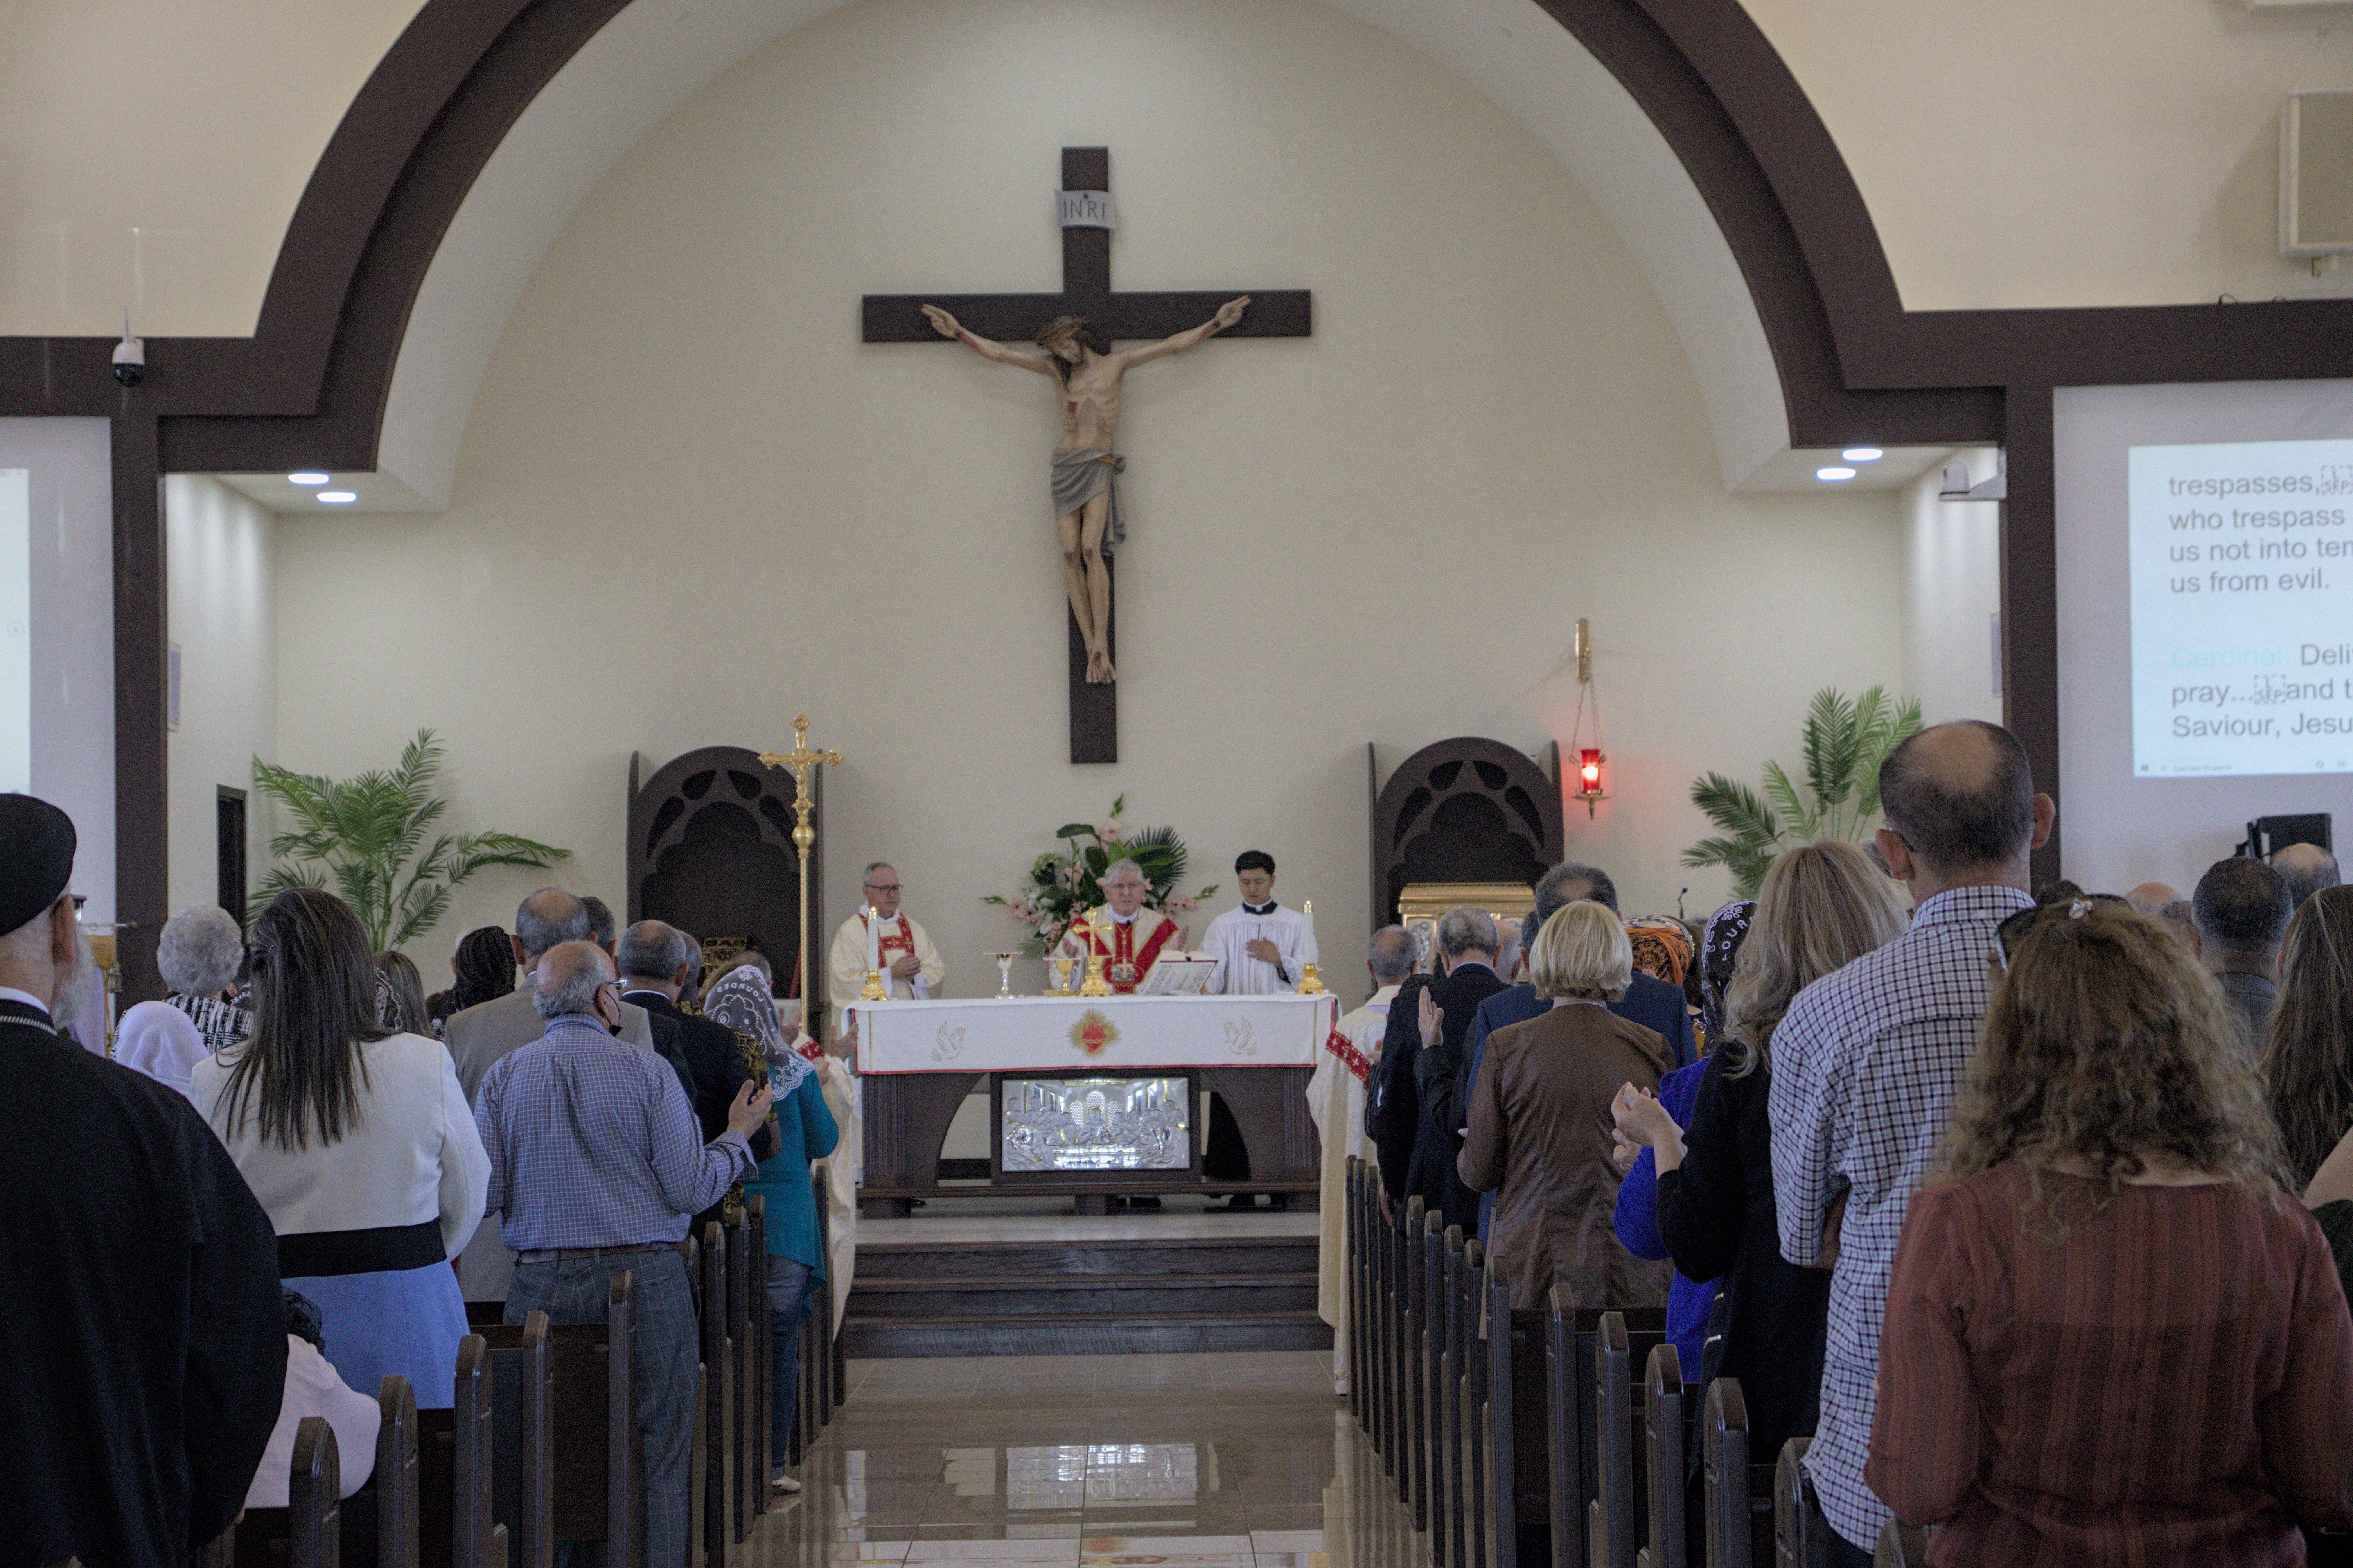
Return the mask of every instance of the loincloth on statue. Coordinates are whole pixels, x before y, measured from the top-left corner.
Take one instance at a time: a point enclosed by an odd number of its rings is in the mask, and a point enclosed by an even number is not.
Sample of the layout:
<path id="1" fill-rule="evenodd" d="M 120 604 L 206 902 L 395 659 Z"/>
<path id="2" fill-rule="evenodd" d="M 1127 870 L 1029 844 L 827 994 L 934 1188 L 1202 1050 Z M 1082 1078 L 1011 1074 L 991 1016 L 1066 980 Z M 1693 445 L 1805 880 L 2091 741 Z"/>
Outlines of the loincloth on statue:
<path id="1" fill-rule="evenodd" d="M 1126 530 L 1114 477 L 1124 468 L 1124 458 L 1101 448 L 1084 447 L 1050 453 L 1050 489 L 1056 518 L 1080 513 L 1097 494 L 1108 492 L 1110 499 L 1100 550 L 1107 556 L 1125 537 Z"/>

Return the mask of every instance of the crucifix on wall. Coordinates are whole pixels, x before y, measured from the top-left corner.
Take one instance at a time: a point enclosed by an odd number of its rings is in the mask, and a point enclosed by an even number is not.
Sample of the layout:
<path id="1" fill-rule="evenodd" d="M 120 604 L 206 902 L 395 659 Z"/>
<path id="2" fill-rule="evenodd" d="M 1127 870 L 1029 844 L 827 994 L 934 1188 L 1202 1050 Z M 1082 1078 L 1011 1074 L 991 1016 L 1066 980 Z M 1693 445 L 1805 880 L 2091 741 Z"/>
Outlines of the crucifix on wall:
<path id="1" fill-rule="evenodd" d="M 1054 380 L 1064 436 L 1052 457 L 1050 488 L 1070 606 L 1071 753 L 1072 763 L 1115 763 L 1117 740 L 1112 598 L 1112 551 L 1124 532 L 1113 480 L 1125 463 L 1114 446 L 1123 374 L 1134 365 L 1194 346 L 1211 336 L 1303 337 L 1312 333 L 1311 295 L 1306 289 L 1113 293 L 1110 277 L 1110 242 L 1116 214 L 1111 200 L 1107 148 L 1064 148 L 1062 153 L 1063 286 L 1060 294 L 866 296 L 862 302 L 863 340 L 871 343 L 953 339 L 994 361 L 1039 372 Z M 1008 340 L 1034 342 L 1038 352 L 1007 348 Z M 1115 342 L 1144 341 L 1145 347 L 1117 351 Z"/>

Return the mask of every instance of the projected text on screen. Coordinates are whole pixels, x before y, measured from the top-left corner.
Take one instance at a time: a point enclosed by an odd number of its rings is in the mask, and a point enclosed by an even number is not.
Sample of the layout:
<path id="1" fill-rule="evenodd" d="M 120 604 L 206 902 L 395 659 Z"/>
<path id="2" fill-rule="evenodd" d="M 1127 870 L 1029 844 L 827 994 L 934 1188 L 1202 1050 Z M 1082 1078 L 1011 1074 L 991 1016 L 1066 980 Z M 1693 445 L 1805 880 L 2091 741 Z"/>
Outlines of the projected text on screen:
<path id="1" fill-rule="evenodd" d="M 2151 778 L 2353 772 L 2353 439 L 2133 447 L 2128 456 L 2134 764 L 2136 774 Z"/>

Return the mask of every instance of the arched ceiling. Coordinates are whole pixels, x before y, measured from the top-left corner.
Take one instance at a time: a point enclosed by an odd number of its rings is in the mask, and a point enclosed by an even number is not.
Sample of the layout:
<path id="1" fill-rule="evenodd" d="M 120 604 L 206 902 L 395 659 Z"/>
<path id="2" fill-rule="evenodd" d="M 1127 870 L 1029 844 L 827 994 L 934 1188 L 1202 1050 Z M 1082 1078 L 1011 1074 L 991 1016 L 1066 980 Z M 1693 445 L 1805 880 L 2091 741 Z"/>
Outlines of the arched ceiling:
<path id="1" fill-rule="evenodd" d="M 410 313 L 394 371 L 377 451 L 379 479 L 363 504 L 380 510 L 438 510 L 445 506 L 473 398 L 508 315 L 546 250 L 583 201 L 631 147 L 727 68 L 847 0 L 635 0 L 599 29 L 533 100 L 501 141 L 447 230 Z M 1790 457 L 1782 386 L 1760 318 L 1733 252 L 1683 163 L 1632 97 L 1563 26 L 1529 0 L 1326 0 L 1335 9 L 1391 35 L 1460 76 L 1560 159 L 1599 206 L 1648 277 L 1686 349 L 1712 423 L 1726 486 L 1777 486 L 1803 468 Z"/>

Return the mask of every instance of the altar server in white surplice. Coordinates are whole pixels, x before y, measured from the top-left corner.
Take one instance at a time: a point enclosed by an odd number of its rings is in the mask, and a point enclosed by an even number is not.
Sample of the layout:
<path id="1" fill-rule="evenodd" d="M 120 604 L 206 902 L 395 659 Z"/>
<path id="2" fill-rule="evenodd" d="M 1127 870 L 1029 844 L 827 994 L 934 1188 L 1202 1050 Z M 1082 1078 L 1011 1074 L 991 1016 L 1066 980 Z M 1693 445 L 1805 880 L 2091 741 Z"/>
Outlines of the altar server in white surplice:
<path id="1" fill-rule="evenodd" d="M 887 993 L 893 1000 L 929 999 L 939 994 L 945 973 L 944 962 L 924 929 L 901 910 L 902 889 L 900 876 L 890 863 L 878 861 L 869 865 L 863 872 L 863 896 L 878 931 L 879 962 Z M 840 925 L 831 945 L 828 963 L 833 999 L 838 1005 L 854 1000 L 863 988 L 869 965 L 869 915 L 863 907 Z"/>
<path id="2" fill-rule="evenodd" d="M 1234 862 L 1243 906 L 1217 915 L 1208 929 L 1202 949 L 1219 961 L 1207 989 L 1219 994 L 1265 994 L 1295 990 L 1301 975 L 1304 916 L 1274 901 L 1275 861 L 1262 850 L 1249 850 Z"/>
<path id="3" fill-rule="evenodd" d="M 1413 937 L 1401 926 L 1391 925 L 1375 932 L 1367 951 L 1367 966 L 1376 989 L 1366 1004 L 1341 1017 L 1319 1057 L 1307 1088 L 1307 1105 L 1321 1142 L 1318 1313 L 1335 1331 L 1334 1374 L 1336 1393 L 1346 1394 L 1347 1354 L 1346 1162 L 1351 1154 L 1373 1162 L 1376 1151 L 1363 1131 L 1366 1087 L 1380 1053 L 1390 1007 L 1419 956 Z"/>

